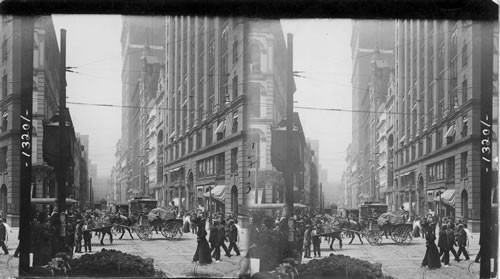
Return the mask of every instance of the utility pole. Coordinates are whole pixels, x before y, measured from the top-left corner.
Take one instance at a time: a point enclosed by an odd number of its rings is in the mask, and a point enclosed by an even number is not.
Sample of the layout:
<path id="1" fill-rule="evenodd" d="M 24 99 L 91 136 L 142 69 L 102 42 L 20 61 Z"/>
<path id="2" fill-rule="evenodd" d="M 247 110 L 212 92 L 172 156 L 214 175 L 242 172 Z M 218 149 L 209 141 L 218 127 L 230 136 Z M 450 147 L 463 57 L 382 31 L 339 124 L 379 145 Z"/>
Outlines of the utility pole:
<path id="1" fill-rule="evenodd" d="M 287 134 L 285 143 L 286 145 L 286 166 L 284 176 L 285 189 L 284 194 L 285 194 L 284 217 L 286 217 L 289 222 L 288 242 L 294 242 L 294 229 L 292 221 L 291 223 L 291 218 L 294 214 L 294 186 L 293 171 L 295 166 L 292 165 L 292 153 L 294 150 L 292 146 L 293 130 L 293 89 L 292 85 L 293 81 L 293 34 L 287 34 L 287 79 L 285 91 L 287 95 L 286 102 L 286 134 Z"/>
<path id="2" fill-rule="evenodd" d="M 66 168 L 67 162 L 66 160 L 69 154 L 65 154 L 69 151 L 65 150 L 66 144 L 66 139 L 65 135 L 66 129 L 66 121 L 65 117 L 66 111 L 66 30 L 61 28 L 61 33 L 60 40 L 61 38 L 60 57 L 60 85 L 59 108 L 59 166 L 56 173 L 57 173 L 58 207 L 58 212 L 60 216 L 61 227 L 60 228 L 60 252 L 65 252 L 66 224 L 65 214 L 66 206 Z"/>
<path id="3" fill-rule="evenodd" d="M 92 183 L 92 178 L 90 178 L 89 181 L 90 196 L 89 199 L 89 209 L 93 210 L 93 198 Z"/>
<path id="4" fill-rule="evenodd" d="M 20 188 L 20 227 L 19 234 L 20 246 L 19 275 L 24 276 L 29 273 L 30 262 L 31 224 L 31 200 L 32 166 L 31 151 L 32 139 L 31 141 L 32 129 L 32 107 L 33 85 L 33 57 L 34 35 L 34 27 L 35 17 L 28 16 L 15 19 L 13 24 L 21 24 L 21 48 L 20 62 L 21 70 L 21 107 L 20 111 L 21 135 L 20 172 L 21 187 Z"/>

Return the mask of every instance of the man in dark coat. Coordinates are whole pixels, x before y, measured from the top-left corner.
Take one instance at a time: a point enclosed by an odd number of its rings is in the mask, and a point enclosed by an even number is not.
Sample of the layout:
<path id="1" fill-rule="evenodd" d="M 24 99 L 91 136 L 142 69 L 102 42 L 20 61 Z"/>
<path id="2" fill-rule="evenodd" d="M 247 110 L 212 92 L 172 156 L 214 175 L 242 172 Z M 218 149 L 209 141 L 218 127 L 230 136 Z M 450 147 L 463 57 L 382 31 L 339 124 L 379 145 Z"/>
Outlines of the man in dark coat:
<path id="1" fill-rule="evenodd" d="M 226 231 L 225 226 L 225 220 L 222 219 L 219 224 L 218 226 L 218 230 L 217 234 L 218 238 L 218 245 L 219 247 L 224 249 L 225 254 L 227 257 L 231 257 L 230 256 L 227 246 L 225 245 L 225 241 L 227 241 Z"/>
<path id="2" fill-rule="evenodd" d="M 216 253 L 215 251 L 217 246 L 218 234 L 218 229 L 217 227 L 218 223 L 216 220 L 214 223 L 210 225 L 209 231 L 210 235 L 209 234 L 210 251 L 212 254 L 213 252 L 212 257 L 216 257 Z M 219 249 L 219 254 L 220 254 L 220 250 Z M 219 256 L 220 259 L 220 255 Z"/>
<path id="3" fill-rule="evenodd" d="M 449 259 L 448 242 L 447 235 L 446 231 L 447 227 L 446 225 L 442 225 L 440 232 L 439 230 L 439 235 L 438 246 L 440 250 L 441 263 L 442 261 L 446 265 L 450 264 L 449 263 Z"/>
<path id="4" fill-rule="evenodd" d="M 228 248 L 228 254 L 231 255 L 231 252 L 234 247 L 234 251 L 235 250 L 237 256 L 240 256 L 240 252 L 238 247 L 236 243 L 238 239 L 238 229 L 236 226 L 234 221 L 230 219 L 229 224 L 229 231 L 228 236 L 230 244 Z"/>
<path id="5" fill-rule="evenodd" d="M 467 241 L 467 234 L 464 229 L 464 227 L 461 223 L 458 227 L 458 244 L 459 248 L 457 257 L 459 261 L 460 259 L 460 255 L 463 253 L 465 257 L 466 261 L 470 259 L 466 249 Z"/>
<path id="6" fill-rule="evenodd" d="M 0 218 L 0 245 L 3 250 L 5 255 L 9 255 L 8 250 L 5 244 L 5 243 L 7 232 L 6 228 L 3 221 L 3 218 Z"/>
<path id="7" fill-rule="evenodd" d="M 455 227 L 453 223 L 450 223 L 450 224 L 447 230 L 448 249 L 454 256 L 455 257 L 455 261 L 460 261 L 458 257 L 458 255 L 454 247 L 454 246 L 458 246 L 456 245 L 455 232 Z"/>

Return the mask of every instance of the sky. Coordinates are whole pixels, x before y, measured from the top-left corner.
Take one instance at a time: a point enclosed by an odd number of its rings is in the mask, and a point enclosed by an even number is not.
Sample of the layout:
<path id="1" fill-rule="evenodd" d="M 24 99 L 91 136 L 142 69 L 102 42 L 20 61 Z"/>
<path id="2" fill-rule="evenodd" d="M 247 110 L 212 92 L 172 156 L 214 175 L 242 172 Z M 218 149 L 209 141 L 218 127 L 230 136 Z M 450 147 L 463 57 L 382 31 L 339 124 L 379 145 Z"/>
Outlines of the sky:
<path id="1" fill-rule="evenodd" d="M 67 101 L 74 125 L 77 133 L 89 135 L 89 159 L 98 165 L 98 176 L 109 177 L 114 161 L 115 146 L 121 135 L 121 109 L 117 107 L 102 107 L 91 105 L 83 105 L 71 104 L 71 102 L 97 104 L 99 103 L 121 105 L 121 70 L 122 66 L 120 37 L 121 33 L 121 16 L 101 15 L 53 15 L 53 20 L 59 44 L 60 29 L 66 29 L 66 66 L 75 67 L 76 73 L 66 73 L 67 85 Z"/>
<path id="2" fill-rule="evenodd" d="M 352 68 L 350 43 L 352 26 L 350 19 L 318 19 L 298 20 L 281 20 L 285 35 L 289 33 L 293 34 L 294 71 L 302 71 L 301 75 L 307 78 L 295 77 L 297 90 L 294 95 L 295 107 L 335 108 L 352 109 L 352 93 L 351 80 Z M 346 148 L 350 144 L 352 136 L 352 118 L 350 112 L 338 112 L 293 108 L 299 114 L 306 138 L 319 140 L 319 160 L 322 167 L 328 169 L 328 178 L 330 182 L 340 181 L 342 173 L 345 168 Z"/>
<path id="3" fill-rule="evenodd" d="M 121 104 L 121 16 L 101 15 L 54 15 L 53 20 L 58 38 L 62 27 L 67 30 L 67 66 L 75 67 L 76 73 L 67 73 L 67 101 L 77 133 L 89 135 L 90 147 L 90 159 L 98 165 L 98 175 L 108 177 L 114 162 L 115 146 L 121 135 L 121 109 L 117 107 L 103 107 L 92 105 L 72 104 L 72 102 L 92 104 Z M 294 37 L 294 71 L 302 71 L 302 77 L 295 77 L 297 90 L 294 97 L 296 106 L 351 109 L 351 93 L 350 76 L 352 71 L 350 43 L 351 29 L 351 21 L 342 19 L 322 20 L 282 20 L 284 33 L 292 33 Z M 345 151 L 351 140 L 351 116 L 349 112 L 329 112 L 294 108 L 299 113 L 306 137 L 319 140 L 320 148 L 320 164 L 327 169 L 330 181 L 340 181 L 341 175 L 345 167 Z"/>

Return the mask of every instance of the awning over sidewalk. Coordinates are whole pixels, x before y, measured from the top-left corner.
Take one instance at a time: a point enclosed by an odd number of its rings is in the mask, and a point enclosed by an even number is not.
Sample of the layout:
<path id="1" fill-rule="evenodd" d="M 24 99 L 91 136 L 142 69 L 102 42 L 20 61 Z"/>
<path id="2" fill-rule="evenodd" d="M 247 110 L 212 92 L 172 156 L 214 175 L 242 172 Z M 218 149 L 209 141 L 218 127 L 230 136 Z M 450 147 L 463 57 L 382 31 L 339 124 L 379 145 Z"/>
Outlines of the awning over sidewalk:
<path id="1" fill-rule="evenodd" d="M 212 198 L 221 202 L 224 202 L 225 200 L 225 190 L 226 186 L 224 185 L 216 185 L 212 190 L 205 193 L 204 192 L 204 197 L 209 197 L 211 196 Z"/>
<path id="2" fill-rule="evenodd" d="M 440 199 L 439 195 L 434 198 L 434 201 L 438 201 L 438 203 L 441 199 L 441 202 L 449 206 L 454 206 L 455 204 L 455 189 L 450 189 L 452 190 L 446 190 L 441 194 L 441 198 Z"/>

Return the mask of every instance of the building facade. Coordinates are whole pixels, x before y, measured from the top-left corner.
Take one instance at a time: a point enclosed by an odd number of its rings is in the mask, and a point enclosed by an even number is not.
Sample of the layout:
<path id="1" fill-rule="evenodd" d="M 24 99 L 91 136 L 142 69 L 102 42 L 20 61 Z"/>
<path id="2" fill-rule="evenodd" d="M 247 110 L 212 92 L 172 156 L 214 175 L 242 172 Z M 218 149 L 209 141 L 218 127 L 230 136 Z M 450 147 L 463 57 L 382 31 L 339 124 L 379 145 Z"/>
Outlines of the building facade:
<path id="1" fill-rule="evenodd" d="M 166 22 L 165 89 L 165 102 L 169 109 L 164 117 L 165 126 L 164 159 L 164 195 L 169 202 L 174 201 L 182 211 L 200 208 L 237 215 L 243 210 L 244 187 L 247 179 L 244 173 L 244 120 L 244 76 L 245 43 L 244 30 L 245 22 L 238 18 L 167 17 Z"/>
<path id="2" fill-rule="evenodd" d="M 352 142 L 347 158 L 348 167 L 346 172 L 345 187 L 349 187 L 347 191 L 346 201 L 351 208 L 357 208 L 362 202 L 371 201 L 376 201 L 380 199 L 378 172 L 379 152 L 375 149 L 380 146 L 377 132 L 380 127 L 380 113 L 377 113 L 381 104 L 385 102 L 386 90 L 388 79 L 388 70 L 393 62 L 394 36 L 394 22 L 384 21 L 362 20 L 364 21 L 353 21 L 353 29 L 351 41 L 353 70 L 352 77 L 352 105 L 355 112 L 352 116 Z"/>
<path id="3" fill-rule="evenodd" d="M 393 137 L 398 140 L 395 146 L 394 201 L 397 207 L 407 204 L 412 205 L 412 212 L 420 214 L 432 211 L 442 216 L 449 216 L 466 221 L 473 231 L 478 231 L 480 223 L 480 116 L 479 112 L 482 86 L 482 72 L 488 73 L 482 66 L 482 57 L 492 57 L 494 53 L 485 53 L 482 40 L 476 40 L 483 28 L 481 22 L 465 21 L 426 21 L 404 20 L 396 23 L 396 35 L 397 41 L 395 70 L 397 119 Z M 493 73 L 490 78 L 493 84 Z"/>

